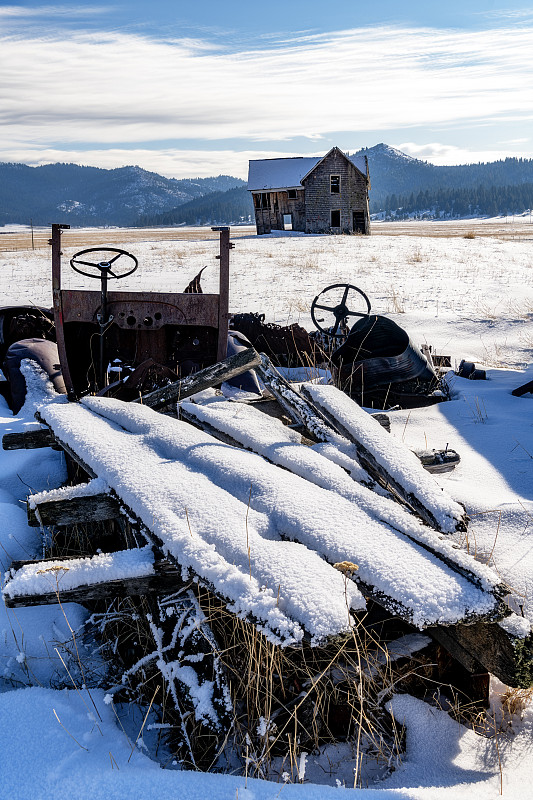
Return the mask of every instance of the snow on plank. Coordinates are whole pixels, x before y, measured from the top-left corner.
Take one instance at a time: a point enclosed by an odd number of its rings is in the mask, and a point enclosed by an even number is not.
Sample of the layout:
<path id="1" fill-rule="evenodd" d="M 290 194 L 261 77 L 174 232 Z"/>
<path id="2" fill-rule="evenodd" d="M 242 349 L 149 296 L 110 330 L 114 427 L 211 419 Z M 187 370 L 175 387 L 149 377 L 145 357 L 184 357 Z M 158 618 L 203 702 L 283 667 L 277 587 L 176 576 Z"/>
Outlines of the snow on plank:
<path id="1" fill-rule="evenodd" d="M 301 444 L 301 436 L 279 420 L 264 414 L 252 405 L 230 402 L 215 396 L 196 403 L 185 401 L 180 404 L 181 413 L 191 422 L 199 425 L 216 436 L 219 431 L 230 440 L 265 457 L 271 462 L 288 470 L 323 488 L 334 492 L 349 500 L 373 519 L 393 529 L 398 537 L 404 535 L 427 548 L 451 568 L 460 572 L 486 590 L 502 594 L 506 592 L 495 572 L 487 566 L 477 561 L 467 553 L 455 547 L 388 496 L 382 496 L 353 480 L 353 471 L 347 472 L 353 462 L 347 462 L 341 453 L 341 466 L 333 461 L 330 452 L 326 459 L 323 454 L 323 443 L 309 447 Z"/>
<path id="2" fill-rule="evenodd" d="M 354 583 L 329 565 L 347 560 L 359 564 L 357 578 L 365 593 L 418 626 L 452 624 L 465 619 L 490 619 L 499 614 L 500 599 L 447 567 L 431 553 L 396 532 L 346 498 L 267 462 L 256 454 L 228 446 L 184 422 L 160 415 L 147 408 L 102 398 L 85 398 L 81 404 L 49 404 L 39 412 L 61 442 L 67 443 L 163 543 L 162 549 L 181 565 L 191 569 L 231 603 L 231 610 L 256 618 L 265 630 L 286 641 L 301 639 L 305 628 L 316 641 L 348 628 L 348 608 L 363 609 L 365 600 Z"/>
<path id="3" fill-rule="evenodd" d="M 62 601 L 70 601 L 74 598 L 67 596 L 84 587 L 113 582 L 123 582 L 155 575 L 152 546 L 142 548 L 120 551 L 108 554 L 100 553 L 91 557 L 40 560 L 26 564 L 19 569 L 11 568 L 6 575 L 6 582 L 2 590 L 6 605 L 11 606 L 30 603 L 23 602 L 38 597 L 40 602 L 57 602 L 58 594 Z M 80 601 L 83 592 L 75 598 Z M 113 590 L 117 595 L 117 587 Z"/>
<path id="4" fill-rule="evenodd" d="M 306 629 L 317 640 L 350 628 L 349 608 L 364 610 L 365 602 L 357 587 L 324 561 L 318 554 L 295 542 L 282 540 L 265 513 L 256 510 L 249 501 L 250 481 L 247 465 L 245 481 L 231 473 L 231 463 L 241 452 L 225 446 L 188 425 L 158 414 L 147 407 L 87 397 L 82 404 L 51 404 L 40 408 L 41 416 L 53 429 L 58 439 L 70 448 L 115 491 L 118 496 L 162 544 L 162 550 L 183 567 L 191 570 L 230 602 L 230 609 L 243 616 L 253 617 L 262 629 L 275 640 L 288 643 L 300 641 Z M 213 450 L 230 465 L 225 479 L 220 486 L 213 481 L 209 455 Z M 242 492 L 236 492 L 236 483 L 240 480 Z M 283 480 L 284 473 L 273 467 L 280 474 L 276 481 Z"/>
<path id="5" fill-rule="evenodd" d="M 334 421 L 335 425 L 352 441 L 357 443 L 361 456 L 383 468 L 389 477 L 393 488 L 398 488 L 407 495 L 406 499 L 413 498 L 424 506 L 431 514 L 439 530 L 448 533 L 454 532 L 464 523 L 466 515 L 463 507 L 447 495 L 444 491 L 423 468 L 418 458 L 400 442 L 392 437 L 359 406 L 344 393 L 333 386 L 306 384 L 303 388 L 304 393 L 319 410 Z"/>

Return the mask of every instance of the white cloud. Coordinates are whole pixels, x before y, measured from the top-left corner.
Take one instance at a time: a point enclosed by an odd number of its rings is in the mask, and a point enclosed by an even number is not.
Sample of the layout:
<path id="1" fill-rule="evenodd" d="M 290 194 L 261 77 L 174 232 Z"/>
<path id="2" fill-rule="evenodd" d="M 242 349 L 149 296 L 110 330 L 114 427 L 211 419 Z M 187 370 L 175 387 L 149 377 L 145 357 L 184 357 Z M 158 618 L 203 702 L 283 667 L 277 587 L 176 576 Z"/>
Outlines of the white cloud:
<path id="1" fill-rule="evenodd" d="M 0 149 L 0 161 L 11 161 L 35 166 L 58 162 L 65 162 L 111 169 L 116 167 L 128 165 L 138 165 L 147 170 L 170 177 L 180 178 L 203 177 L 225 174 L 246 179 L 249 159 L 291 157 L 293 153 L 281 150 L 276 151 L 270 150 L 184 150 L 168 148 L 160 149 L 145 149 L 141 148 L 129 149 L 113 148 L 84 151 L 75 149 L 61 150 L 50 148 L 36 148 L 29 146 L 7 152 Z M 307 154 L 310 155 L 322 155 L 323 151 Z"/>
<path id="2" fill-rule="evenodd" d="M 109 11 L 109 7 L 87 6 L 75 6 L 71 5 L 63 6 L 52 6 L 22 7 L 24 6 L 4 6 L 0 7 L 0 19 L 5 18 L 21 18 L 42 17 L 47 18 L 52 17 L 65 17 L 69 18 L 83 16 L 94 15 L 92 16 L 101 15 Z"/>
<path id="3" fill-rule="evenodd" d="M 533 72 L 529 67 L 533 41 L 533 27 L 516 27 L 478 32 L 380 27 L 301 37 L 286 43 L 237 52 L 213 51 L 212 44 L 187 40 L 165 41 L 121 33 L 52 32 L 25 37 L 17 25 L 17 32 L 6 36 L 0 46 L 0 150 L 6 160 L 17 160 L 15 153 L 47 150 L 93 152 L 99 159 L 105 151 L 118 154 L 126 143 L 153 163 L 156 157 L 146 143 L 201 140 L 213 142 L 213 153 L 221 151 L 216 140 L 264 141 L 266 151 L 293 137 L 308 137 L 310 144 L 333 131 L 355 131 L 360 142 L 365 131 L 386 131 L 417 126 L 492 125 L 504 120 L 525 121 L 532 118 Z"/>
<path id="4" fill-rule="evenodd" d="M 524 153 L 515 149 L 503 148 L 484 148 L 472 149 L 434 142 L 422 144 L 410 142 L 403 142 L 392 146 L 413 157 L 438 165 L 449 165 L 466 164 L 482 162 L 491 162 L 509 157 L 524 157 Z M 529 141 L 525 139 L 501 144 L 512 144 Z M 525 157 L 533 157 L 533 149 L 530 154 Z"/>

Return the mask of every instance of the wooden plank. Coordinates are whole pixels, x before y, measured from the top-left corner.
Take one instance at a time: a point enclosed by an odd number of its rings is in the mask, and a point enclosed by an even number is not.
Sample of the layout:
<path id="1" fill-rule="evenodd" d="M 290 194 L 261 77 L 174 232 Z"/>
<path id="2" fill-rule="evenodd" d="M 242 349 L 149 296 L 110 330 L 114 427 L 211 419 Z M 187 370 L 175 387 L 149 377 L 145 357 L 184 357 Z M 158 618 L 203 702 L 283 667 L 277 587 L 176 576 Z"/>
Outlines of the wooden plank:
<path id="1" fill-rule="evenodd" d="M 215 386 L 258 366 L 260 362 L 260 356 L 252 347 L 241 352 L 231 356 L 194 374 L 167 386 L 156 390 L 132 402 L 144 404 L 155 410 L 157 410 L 186 398 L 196 393 Z"/>
<path id="2" fill-rule="evenodd" d="M 442 626 L 426 628 L 424 632 L 430 635 L 438 642 L 458 661 L 472 673 L 480 672 L 484 668 L 507 685 L 516 688 L 530 688 L 533 684 L 533 645 L 532 636 L 522 639 L 510 635 L 497 623 L 489 624 L 478 623 L 471 625 Z"/>
<path id="3" fill-rule="evenodd" d="M 39 502 L 34 509 L 27 503 L 28 525 L 33 527 L 46 526 L 65 526 L 88 522 L 97 522 L 117 518 L 120 514 L 120 505 L 116 498 L 109 494 L 95 494 L 56 500 L 46 500 Z"/>
<path id="4" fill-rule="evenodd" d="M 440 530 L 439 524 L 431 510 L 426 507 L 422 501 L 400 483 L 398 479 L 387 470 L 364 445 L 360 442 L 337 420 L 332 417 L 327 410 L 318 406 L 314 406 L 315 410 L 326 420 L 336 427 L 340 434 L 355 445 L 360 463 L 372 478 L 400 502 L 408 507 L 427 524 L 436 530 Z M 456 520 L 456 531 L 465 531 L 467 527 L 467 518 L 466 512 L 462 518 Z M 306 398 L 305 385 L 301 391 Z"/>
<path id="5" fill-rule="evenodd" d="M 10 608 L 55 604 L 60 599 L 61 603 L 72 602 L 86 603 L 92 601 L 133 596 L 168 594 L 179 591 L 191 583 L 183 581 L 181 569 L 165 559 L 161 558 L 154 561 L 154 574 L 146 576 L 114 580 L 81 586 L 68 590 L 59 589 L 59 593 L 53 592 L 36 595 L 31 594 L 12 597 L 4 593 L 5 605 Z M 43 565 L 45 571 L 47 563 L 63 563 L 67 570 L 70 558 L 59 559 L 51 558 L 34 561 L 14 561 L 10 568 L 17 571 L 27 565 L 38 563 Z"/>
<path id="6" fill-rule="evenodd" d="M 267 356 L 263 352 L 260 356 L 260 364 L 255 368 L 257 373 L 284 410 L 289 419 L 306 431 L 307 436 L 314 442 L 330 442 L 341 432 L 315 408 L 313 404 L 294 389 L 273 366 Z"/>
<path id="7" fill-rule="evenodd" d="M 514 396 L 520 397 L 524 394 L 529 393 L 533 393 L 533 381 L 530 381 L 518 387 L 510 393 Z"/>
<path id="8" fill-rule="evenodd" d="M 261 354 L 261 364 L 256 370 L 264 383 L 275 396 L 293 421 L 303 427 L 311 439 L 316 442 L 321 441 L 335 443 L 339 436 L 346 441 L 355 445 L 360 462 L 371 478 L 388 491 L 399 502 L 405 505 L 414 513 L 435 529 L 439 527 L 434 515 L 424 506 L 420 500 L 404 489 L 398 481 L 381 466 L 370 452 L 324 410 L 315 405 L 305 394 L 305 387 L 302 388 L 302 393 L 297 392 L 275 369 L 266 356 Z"/>
<path id="9" fill-rule="evenodd" d="M 58 447 L 53 433 L 47 428 L 43 428 L 36 430 L 4 434 L 2 441 L 2 446 L 4 450 L 35 449 L 54 446 Z"/>

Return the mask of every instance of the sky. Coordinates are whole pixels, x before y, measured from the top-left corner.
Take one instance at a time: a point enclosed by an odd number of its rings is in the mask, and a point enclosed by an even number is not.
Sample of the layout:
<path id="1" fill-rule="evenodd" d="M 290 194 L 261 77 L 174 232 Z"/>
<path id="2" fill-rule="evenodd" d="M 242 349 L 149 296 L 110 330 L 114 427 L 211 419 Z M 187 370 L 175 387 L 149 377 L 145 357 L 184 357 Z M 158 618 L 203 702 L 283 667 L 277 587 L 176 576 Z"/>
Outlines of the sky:
<path id="1" fill-rule="evenodd" d="M 412 156 L 438 165 L 498 160 L 509 156 L 533 158 L 533 3 L 514 1 L 449 0 L 445 3 L 341 0 L 329 4 L 315 0 L 270 0 L 265 4 L 248 0 L 167 0 L 119 0 L 110 4 L 56 3 L 47 5 L 30 0 L 13 6 L 0 2 L 0 161 L 37 165 L 59 161 L 111 168 L 134 164 L 169 177 L 182 178 L 228 174 L 246 179 L 248 159 L 323 154 L 335 145 L 349 153 L 384 142 Z"/>

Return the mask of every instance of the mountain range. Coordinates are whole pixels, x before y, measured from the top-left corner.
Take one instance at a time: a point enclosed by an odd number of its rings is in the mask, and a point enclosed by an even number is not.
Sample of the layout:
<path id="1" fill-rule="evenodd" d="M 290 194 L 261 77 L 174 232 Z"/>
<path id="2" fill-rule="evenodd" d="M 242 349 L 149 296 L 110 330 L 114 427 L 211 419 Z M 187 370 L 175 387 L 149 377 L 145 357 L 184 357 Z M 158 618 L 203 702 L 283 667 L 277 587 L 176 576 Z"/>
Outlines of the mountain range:
<path id="1" fill-rule="evenodd" d="M 20 164 L 0 163 L 0 225 L 18 223 L 48 224 L 56 220 L 73 226 L 102 225 L 132 226 L 137 225 L 223 224 L 253 220 L 253 205 L 244 180 L 226 175 L 209 178 L 171 179 L 135 166 L 107 169 L 59 163 L 35 167 Z M 386 218 L 402 218 L 406 216 L 449 217 L 471 216 L 477 214 L 520 213 L 533 206 L 533 159 L 509 158 L 495 162 L 453 166 L 438 166 L 411 157 L 383 143 L 370 148 L 364 148 L 355 154 L 368 156 L 372 188 L 370 195 L 371 212 Z"/>
<path id="2" fill-rule="evenodd" d="M 245 185 L 244 181 L 225 175 L 209 178 L 174 179 L 164 177 L 136 166 L 107 169 L 62 163 L 32 167 L 22 164 L 0 163 L 0 224 L 19 223 L 47 224 L 56 221 L 70 224 L 74 226 L 99 225 L 133 226 L 140 215 L 147 212 L 156 213 L 171 209 L 207 194 Z"/>

